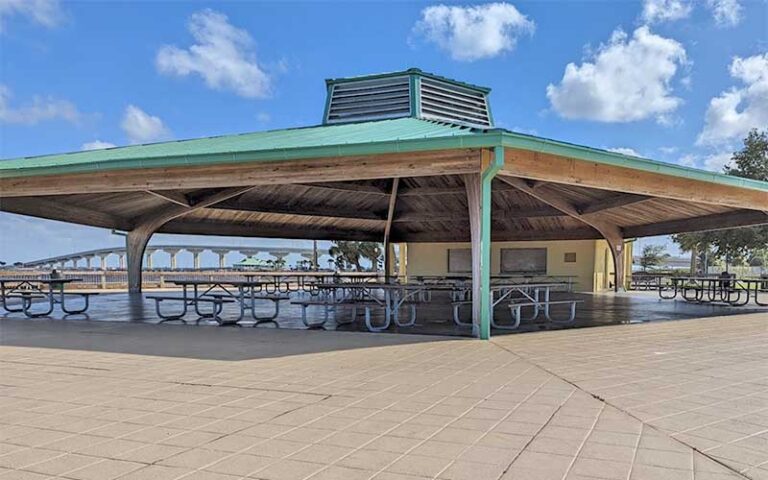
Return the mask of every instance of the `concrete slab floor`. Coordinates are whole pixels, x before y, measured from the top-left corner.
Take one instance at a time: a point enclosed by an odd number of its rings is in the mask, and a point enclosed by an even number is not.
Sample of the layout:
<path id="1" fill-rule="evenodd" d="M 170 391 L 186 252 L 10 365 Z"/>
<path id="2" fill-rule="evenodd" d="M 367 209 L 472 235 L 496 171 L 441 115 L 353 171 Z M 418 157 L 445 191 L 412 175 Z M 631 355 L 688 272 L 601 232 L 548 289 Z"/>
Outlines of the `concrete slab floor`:
<path id="1" fill-rule="evenodd" d="M 768 479 L 768 349 L 768 314 L 754 314 L 678 322 L 663 322 L 496 337 L 491 343 L 457 338 L 257 329 L 202 329 L 105 322 L 0 320 L 0 480 L 28 478 L 101 479 L 401 479 L 485 480 L 590 479 Z M 192 354 L 177 355 L 184 344 Z M 216 356 L 211 351 L 236 353 Z"/>

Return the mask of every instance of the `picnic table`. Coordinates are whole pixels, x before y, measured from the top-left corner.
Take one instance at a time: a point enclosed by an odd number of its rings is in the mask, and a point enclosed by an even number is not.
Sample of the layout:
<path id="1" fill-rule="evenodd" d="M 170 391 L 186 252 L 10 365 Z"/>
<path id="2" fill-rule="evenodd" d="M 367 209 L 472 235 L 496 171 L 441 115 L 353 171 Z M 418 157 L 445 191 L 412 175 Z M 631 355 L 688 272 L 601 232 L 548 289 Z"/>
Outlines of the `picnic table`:
<path id="1" fill-rule="evenodd" d="M 670 278 L 670 283 L 658 287 L 659 296 L 663 299 L 675 299 L 678 295 L 686 301 L 697 303 L 723 303 L 733 306 L 744 306 L 752 300 L 759 306 L 768 307 L 768 303 L 760 301 L 759 293 L 768 293 L 768 286 L 765 279 L 753 279 L 745 278 L 739 279 L 729 276 L 707 277 L 679 276 Z"/>
<path id="2" fill-rule="evenodd" d="M 68 315 L 84 314 L 89 307 L 90 296 L 98 294 L 91 292 L 73 292 L 64 290 L 67 284 L 78 282 L 82 282 L 82 278 L 38 278 L 4 277 L 0 280 L 0 304 L 7 313 L 24 313 L 27 317 L 34 318 L 48 316 L 53 312 L 55 305 L 59 305 L 62 312 Z M 77 296 L 82 298 L 84 302 L 82 308 L 69 308 L 66 304 L 66 299 L 71 296 Z M 37 298 L 48 306 L 44 311 L 33 311 L 32 305 Z M 20 299 L 20 308 L 8 304 L 8 299 Z"/>
<path id="3" fill-rule="evenodd" d="M 463 322 L 460 318 L 460 307 L 466 305 L 471 305 L 471 286 L 466 283 L 435 283 L 430 281 L 418 282 L 404 283 L 328 283 L 315 286 L 325 296 L 324 300 L 300 300 L 291 303 L 302 305 L 304 309 L 302 318 L 307 326 L 323 326 L 327 320 L 329 312 L 339 306 L 348 305 L 352 307 L 352 322 L 356 318 L 357 307 L 364 307 L 366 326 L 371 331 L 382 331 L 388 329 L 393 322 L 400 327 L 408 327 L 416 324 L 417 305 L 431 302 L 431 291 L 445 291 L 451 294 L 455 323 L 460 326 L 472 326 L 472 322 Z M 577 300 L 553 301 L 550 296 L 552 291 L 569 291 L 570 282 L 549 282 L 547 283 L 498 283 L 491 286 L 491 300 L 492 308 L 505 301 L 509 302 L 513 319 L 513 325 L 503 325 L 492 319 L 492 324 L 496 329 L 517 329 L 521 320 L 521 309 L 525 307 L 533 308 L 533 313 L 529 320 L 537 319 L 542 312 L 549 321 L 569 322 L 574 320 Z M 311 324 L 306 318 L 306 308 L 312 305 L 325 306 L 325 318 L 319 323 Z M 570 316 L 565 320 L 553 320 L 550 306 L 558 304 L 567 304 L 570 308 Z M 371 308 L 381 308 L 384 312 L 384 322 L 378 325 L 373 324 L 371 317 Z M 404 306 L 410 309 L 410 318 L 404 321 L 400 320 L 400 311 Z M 511 298 L 517 294 L 516 300 Z"/>
<path id="4" fill-rule="evenodd" d="M 551 292 L 556 291 L 570 291 L 572 282 L 507 283 L 498 283 L 490 285 L 491 295 L 491 324 L 494 328 L 512 330 L 519 328 L 522 320 L 531 321 L 537 320 L 542 312 L 548 321 L 556 323 L 571 323 L 575 318 L 576 306 L 581 300 L 571 299 L 555 301 L 551 299 Z M 503 302 L 508 302 L 513 324 L 507 325 L 499 323 L 493 314 L 495 308 Z M 472 304 L 471 300 L 453 302 L 454 321 L 457 325 L 466 326 L 472 326 L 472 322 L 463 322 L 460 317 L 460 307 Z M 569 309 L 569 316 L 565 319 L 554 319 L 550 308 L 555 305 L 566 305 Z M 532 313 L 528 318 L 522 319 L 522 308 L 532 308 Z"/>
<path id="5" fill-rule="evenodd" d="M 182 288 L 182 296 L 152 295 L 147 295 L 146 298 L 155 300 L 156 312 L 163 321 L 182 320 L 188 312 L 188 307 L 192 306 L 199 319 L 211 318 L 221 325 L 238 325 L 245 317 L 246 311 L 250 310 L 255 326 L 262 323 L 269 322 L 274 323 L 279 314 L 280 301 L 289 299 L 287 295 L 265 290 L 266 282 L 249 279 L 240 280 L 212 278 L 208 279 L 177 279 L 169 282 Z M 271 316 L 259 316 L 256 312 L 256 300 L 267 300 L 273 302 L 275 309 Z M 173 301 L 182 302 L 181 310 L 172 314 L 161 313 L 160 304 L 165 301 Z M 226 319 L 221 316 L 224 304 L 236 303 L 239 308 L 239 315 L 233 319 Z M 201 311 L 201 304 L 206 304 L 210 306 L 210 311 Z"/>

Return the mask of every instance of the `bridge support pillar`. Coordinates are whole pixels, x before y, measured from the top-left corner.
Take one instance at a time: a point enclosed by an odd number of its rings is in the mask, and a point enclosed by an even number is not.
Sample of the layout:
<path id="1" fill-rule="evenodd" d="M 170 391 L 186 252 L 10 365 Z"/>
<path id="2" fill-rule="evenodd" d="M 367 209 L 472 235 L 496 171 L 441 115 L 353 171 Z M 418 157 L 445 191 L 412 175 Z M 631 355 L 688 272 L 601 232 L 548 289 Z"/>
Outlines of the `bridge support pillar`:
<path id="1" fill-rule="evenodd" d="M 218 263 L 219 269 L 223 269 L 226 268 L 226 256 L 229 252 L 229 250 L 213 250 L 214 253 L 218 255 Z"/>
<path id="2" fill-rule="evenodd" d="M 100 254 L 98 256 L 100 260 L 100 269 L 102 270 L 106 270 L 107 268 L 107 259 L 109 255 L 110 254 Z"/>
<path id="3" fill-rule="evenodd" d="M 118 254 L 119 262 L 119 269 L 122 270 L 126 269 L 126 255 L 124 254 Z"/>
<path id="4" fill-rule="evenodd" d="M 168 253 L 169 257 L 170 269 L 173 270 L 177 269 L 177 254 L 179 253 L 180 249 L 171 249 L 167 248 L 163 250 Z"/>
<path id="5" fill-rule="evenodd" d="M 85 257 L 86 269 L 90 270 L 91 268 L 91 263 L 92 257 Z"/>
<path id="6" fill-rule="evenodd" d="M 193 268 L 197 270 L 201 268 L 200 258 L 200 254 L 204 251 L 204 249 L 198 248 L 187 248 L 187 252 L 188 250 L 193 256 Z"/>
<path id="7" fill-rule="evenodd" d="M 153 255 L 155 251 L 153 250 L 147 250 L 145 256 L 145 264 L 146 268 L 151 269 L 153 268 Z"/>

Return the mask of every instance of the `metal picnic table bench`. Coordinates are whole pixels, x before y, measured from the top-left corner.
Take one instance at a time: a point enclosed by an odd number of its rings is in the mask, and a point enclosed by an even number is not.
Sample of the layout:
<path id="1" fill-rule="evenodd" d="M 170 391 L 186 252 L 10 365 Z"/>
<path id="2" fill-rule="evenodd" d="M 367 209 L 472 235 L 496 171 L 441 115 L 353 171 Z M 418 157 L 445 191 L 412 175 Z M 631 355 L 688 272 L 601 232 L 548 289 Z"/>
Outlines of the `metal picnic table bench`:
<path id="1" fill-rule="evenodd" d="M 563 282 L 553 282 L 549 283 L 515 283 L 491 285 L 491 311 L 503 301 L 508 300 L 509 307 L 513 322 L 510 326 L 498 323 L 492 313 L 491 318 L 491 324 L 495 329 L 512 330 L 519 328 L 522 321 L 522 309 L 529 307 L 533 309 L 532 315 L 524 320 L 529 321 L 536 320 L 543 310 L 546 320 L 555 323 L 572 323 L 575 318 L 577 304 L 583 301 L 574 299 L 552 301 L 550 295 L 552 290 L 570 291 L 570 284 Z M 463 322 L 460 317 L 460 307 L 472 304 L 472 300 L 452 301 L 454 322 L 460 326 L 472 326 L 472 322 Z M 553 318 L 550 307 L 556 305 L 564 305 L 569 307 L 569 316 L 564 320 Z M 520 294 L 518 298 L 509 298 L 515 294 Z"/>
<path id="2" fill-rule="evenodd" d="M 262 293 L 264 282 L 251 280 L 195 279 L 177 279 L 170 282 L 182 287 L 182 297 L 177 296 L 154 294 L 146 295 L 146 298 L 155 300 L 156 312 L 162 321 L 181 320 L 188 312 L 188 306 L 193 306 L 198 317 L 197 322 L 201 319 L 210 318 L 216 321 L 220 325 L 238 325 L 245 317 L 245 311 L 250 310 L 254 322 L 253 326 L 268 322 L 276 324 L 276 319 L 279 315 L 280 301 L 289 299 L 288 294 Z M 267 300 L 273 302 L 275 309 L 271 316 L 260 316 L 256 314 L 255 300 Z M 165 314 L 161 312 L 160 304 L 165 301 L 182 302 L 182 310 L 174 314 Z M 224 304 L 238 303 L 240 312 L 237 318 L 227 319 L 221 316 Z M 202 312 L 198 306 L 202 303 L 211 304 L 211 312 Z M 192 286 L 191 296 L 187 289 Z M 206 287 L 201 294 L 200 287 Z"/>
<path id="3" fill-rule="evenodd" d="M 88 310 L 90 297 L 99 294 L 95 292 L 78 292 L 66 291 L 64 287 L 70 283 L 82 282 L 82 279 L 73 277 L 65 278 L 36 278 L 6 277 L 0 279 L 0 304 L 7 313 L 23 313 L 30 318 L 49 316 L 57 303 L 64 314 L 71 315 L 83 314 Z M 66 297 L 77 296 L 83 298 L 83 308 L 73 309 L 66 306 Z M 32 310 L 32 305 L 35 299 L 42 300 L 49 305 L 46 310 L 36 312 Z M 20 299 L 21 307 L 15 307 L 8 304 L 9 299 Z"/>

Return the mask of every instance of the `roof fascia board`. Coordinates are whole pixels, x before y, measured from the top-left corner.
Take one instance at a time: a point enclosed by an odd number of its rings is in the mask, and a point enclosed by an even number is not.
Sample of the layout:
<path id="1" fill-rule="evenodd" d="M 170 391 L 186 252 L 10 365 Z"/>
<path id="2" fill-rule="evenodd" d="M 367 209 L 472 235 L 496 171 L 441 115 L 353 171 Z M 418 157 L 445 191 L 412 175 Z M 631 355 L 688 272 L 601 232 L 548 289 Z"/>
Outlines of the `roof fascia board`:
<path id="1" fill-rule="evenodd" d="M 532 151 L 599 163 L 614 166 L 662 174 L 686 179 L 727 185 L 741 188 L 745 188 L 768 192 L 768 182 L 690 168 L 658 161 L 629 156 L 617 153 L 536 137 L 505 131 L 502 135 L 502 145 L 506 147 Z"/>
<path id="2" fill-rule="evenodd" d="M 250 151 L 242 152 L 156 157 L 158 158 L 117 160 L 78 164 L 23 168 L 0 170 L 0 178 L 9 178 L 86 173 L 149 168 L 168 168 L 207 165 L 219 165 L 252 162 L 256 161 L 261 162 L 303 160 L 318 158 L 360 156 L 441 150 L 491 147 L 499 144 L 501 136 L 499 131 L 416 139 L 398 140 L 352 144 L 345 144 Z"/>

